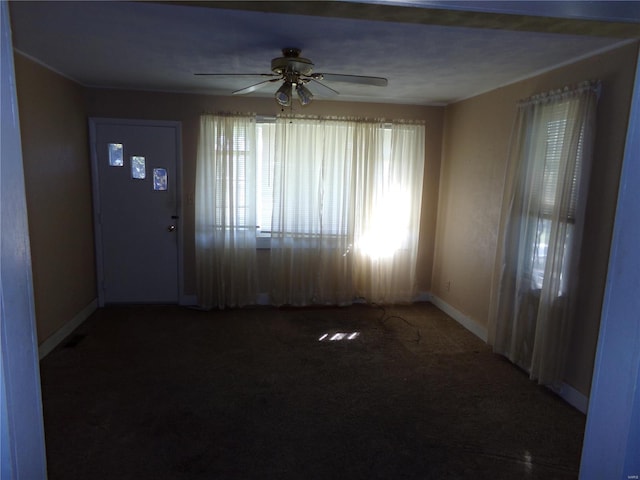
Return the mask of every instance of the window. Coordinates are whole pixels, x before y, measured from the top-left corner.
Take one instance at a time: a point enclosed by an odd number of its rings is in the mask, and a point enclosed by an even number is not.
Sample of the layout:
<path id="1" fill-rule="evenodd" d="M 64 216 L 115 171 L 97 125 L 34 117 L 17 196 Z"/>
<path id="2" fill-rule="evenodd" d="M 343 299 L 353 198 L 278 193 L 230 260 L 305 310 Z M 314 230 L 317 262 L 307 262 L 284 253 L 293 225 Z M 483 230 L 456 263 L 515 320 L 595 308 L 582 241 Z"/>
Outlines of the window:
<path id="1" fill-rule="evenodd" d="M 145 157 L 141 156 L 131 156 L 131 174 L 133 179 L 145 179 L 146 176 Z"/>
<path id="2" fill-rule="evenodd" d="M 166 191 L 168 187 L 168 176 L 166 168 L 153 168 L 153 191 Z"/>
<path id="3" fill-rule="evenodd" d="M 489 316 L 488 343 L 493 346 L 494 352 L 502 354 L 527 371 L 531 379 L 559 389 L 565 376 L 565 366 L 571 342 L 572 326 L 577 325 L 576 308 L 581 286 L 578 279 L 582 233 L 586 211 L 582 196 L 586 190 L 594 138 L 599 82 L 584 82 L 578 85 L 536 95 L 519 102 L 510 146 L 497 253 Z"/>
<path id="4" fill-rule="evenodd" d="M 343 304 L 358 296 L 375 301 L 410 301 L 414 294 L 425 154 L 424 143 L 424 126 L 422 122 L 395 122 L 387 126 L 381 122 L 348 118 L 278 116 L 275 120 L 259 121 L 247 114 L 231 115 L 202 115 L 196 181 L 196 257 L 199 297 L 204 305 L 235 305 L 253 301 L 256 275 L 256 247 L 271 247 L 269 258 L 270 297 L 275 304 L 307 305 L 312 303 Z"/>
<path id="5" fill-rule="evenodd" d="M 271 223 L 272 219 L 274 175 L 273 169 L 275 158 L 275 121 L 262 118 L 256 123 L 256 212 L 257 234 L 260 237 L 270 237 L 271 233 Z M 266 242 L 262 242 L 262 246 L 268 245 Z"/>
<path id="6" fill-rule="evenodd" d="M 124 165 L 123 158 L 123 144 L 119 143 L 108 143 L 108 156 L 109 166 L 116 167 L 121 167 Z"/>
<path id="7" fill-rule="evenodd" d="M 554 212 L 555 208 L 564 208 L 565 212 L 555 212 L 564 221 L 564 241 L 558 296 L 562 295 L 567 287 L 566 282 L 569 265 L 569 250 L 572 243 L 573 227 L 575 221 L 579 182 L 582 165 L 582 158 L 584 129 L 580 129 L 576 151 L 576 160 L 572 167 L 572 171 L 567 173 L 572 178 L 568 189 L 564 189 L 562 185 L 558 185 L 558 180 L 561 175 L 560 168 L 568 168 L 562 165 L 562 158 L 566 132 L 568 112 L 570 105 L 567 101 L 547 107 L 548 117 L 544 120 L 545 125 L 539 130 L 539 134 L 545 137 L 541 143 L 545 147 L 543 153 L 533 159 L 541 165 L 542 178 L 537 195 L 539 199 L 539 212 L 536 230 L 534 245 L 532 252 L 532 284 L 534 289 L 542 289 L 548 255 L 548 248 L 552 232 Z M 562 202 L 560 196 L 569 194 L 569 200 Z"/>
<path id="8" fill-rule="evenodd" d="M 216 140 L 215 149 L 224 153 L 225 159 L 215 171 L 215 183 L 217 187 L 214 193 L 216 197 L 215 205 L 216 211 L 215 217 L 217 226 L 227 228 L 255 229 L 255 225 L 251 220 L 251 212 L 255 207 L 252 201 L 253 195 L 247 195 L 248 189 L 255 189 L 255 184 L 249 172 L 254 170 L 254 158 L 252 154 L 253 144 L 246 129 L 239 129 L 234 131 L 232 135 L 225 136 L 223 132 Z M 230 184 L 234 188 L 227 188 Z"/>
<path id="9" fill-rule="evenodd" d="M 272 219 L 274 204 L 274 172 L 279 165 L 275 146 L 276 142 L 276 125 L 274 120 L 269 118 L 259 118 L 256 127 L 256 212 L 257 234 L 258 238 L 270 238 L 272 231 Z M 346 234 L 346 228 L 340 220 L 340 215 L 335 213 L 340 207 L 342 195 L 350 193 L 346 190 L 333 195 L 325 193 L 323 200 L 323 233 L 333 235 Z M 377 169 L 376 174 L 380 179 L 390 177 L 391 157 L 392 130 L 390 125 L 382 125 L 381 130 L 382 152 L 383 160 Z M 297 233 L 314 233 L 314 211 L 303 212 L 302 216 L 297 225 Z M 397 207 L 397 195 L 395 195 L 396 201 L 388 198 L 380 199 L 380 207 L 378 211 L 378 216 L 384 215 L 385 221 L 389 222 L 390 209 Z M 310 170 L 302 175 L 309 178 L 318 173 L 313 171 L 312 166 L 307 164 L 303 167 Z M 349 140 L 343 148 L 347 150 L 353 150 L 353 142 Z M 339 133 L 346 136 L 348 126 L 343 126 L 344 131 Z M 261 241 L 260 246 L 266 246 L 269 242 Z M 352 161 L 350 155 L 347 160 Z"/>

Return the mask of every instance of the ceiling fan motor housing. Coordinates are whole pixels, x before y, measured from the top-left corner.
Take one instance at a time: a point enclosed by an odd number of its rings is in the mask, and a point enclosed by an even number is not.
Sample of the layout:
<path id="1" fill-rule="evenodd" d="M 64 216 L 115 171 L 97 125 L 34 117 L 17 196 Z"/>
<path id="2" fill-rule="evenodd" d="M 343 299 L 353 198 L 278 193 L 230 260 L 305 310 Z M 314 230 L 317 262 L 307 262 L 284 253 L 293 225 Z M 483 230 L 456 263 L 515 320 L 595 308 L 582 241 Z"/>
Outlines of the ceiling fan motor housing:
<path id="1" fill-rule="evenodd" d="M 283 57 L 274 58 L 271 62 L 271 70 L 275 73 L 280 75 L 290 73 L 294 73 L 298 75 L 310 75 L 313 69 L 314 64 L 308 59 L 299 56 L 301 50 L 294 48 L 283 49 Z"/>

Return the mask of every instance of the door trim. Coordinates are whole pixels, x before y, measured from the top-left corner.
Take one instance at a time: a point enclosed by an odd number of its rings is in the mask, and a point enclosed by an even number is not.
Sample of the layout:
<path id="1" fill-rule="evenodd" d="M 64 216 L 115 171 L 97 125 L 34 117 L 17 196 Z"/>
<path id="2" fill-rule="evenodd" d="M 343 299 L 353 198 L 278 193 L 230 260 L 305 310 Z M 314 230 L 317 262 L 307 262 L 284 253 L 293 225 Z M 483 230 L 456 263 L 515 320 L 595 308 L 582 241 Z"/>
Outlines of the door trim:
<path id="1" fill-rule="evenodd" d="M 103 256 L 102 229 L 100 219 L 101 212 L 96 134 L 98 125 L 165 127 L 174 128 L 176 133 L 176 210 L 179 217 L 177 221 L 178 225 L 177 260 L 178 301 L 181 306 L 187 303 L 184 291 L 184 218 L 182 195 L 183 187 L 182 136 L 182 123 L 177 121 L 127 119 L 94 117 L 89 117 L 89 124 L 90 154 L 91 159 L 94 229 L 94 238 L 96 262 L 97 290 L 98 306 L 104 308 L 105 302 L 103 284 L 104 273 Z"/>

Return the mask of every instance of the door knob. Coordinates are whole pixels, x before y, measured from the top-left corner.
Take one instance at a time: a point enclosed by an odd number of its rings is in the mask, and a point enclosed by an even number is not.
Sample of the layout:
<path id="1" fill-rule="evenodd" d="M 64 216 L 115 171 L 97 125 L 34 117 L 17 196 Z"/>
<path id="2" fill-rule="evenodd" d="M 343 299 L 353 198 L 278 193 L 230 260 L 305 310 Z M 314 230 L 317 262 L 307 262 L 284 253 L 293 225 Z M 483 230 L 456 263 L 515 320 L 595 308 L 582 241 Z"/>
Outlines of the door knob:
<path id="1" fill-rule="evenodd" d="M 169 225 L 167 228 L 168 231 L 171 232 L 175 231 L 176 230 L 176 226 L 174 225 Z"/>

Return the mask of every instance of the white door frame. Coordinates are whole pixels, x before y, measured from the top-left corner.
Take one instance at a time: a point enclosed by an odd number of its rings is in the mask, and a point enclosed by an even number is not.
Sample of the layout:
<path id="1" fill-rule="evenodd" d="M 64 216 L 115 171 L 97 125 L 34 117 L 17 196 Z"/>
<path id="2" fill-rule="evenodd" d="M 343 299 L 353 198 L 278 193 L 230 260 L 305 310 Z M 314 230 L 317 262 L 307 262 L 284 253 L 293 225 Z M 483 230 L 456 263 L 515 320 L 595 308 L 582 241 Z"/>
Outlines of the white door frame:
<path id="1" fill-rule="evenodd" d="M 170 127 L 176 130 L 176 209 L 178 217 L 177 221 L 178 229 L 177 249 L 178 273 L 178 302 L 182 305 L 187 303 L 184 292 L 184 242 L 184 217 L 182 195 L 183 166 L 182 161 L 182 135 L 181 122 L 177 121 L 126 119 L 89 117 L 89 132 L 92 178 L 93 208 L 96 264 L 96 273 L 98 285 L 98 304 L 101 308 L 105 305 L 104 292 L 102 285 L 104 274 L 102 232 L 102 226 L 99 220 L 101 212 L 96 134 L 98 125 L 165 127 Z"/>
<path id="2" fill-rule="evenodd" d="M 22 152 L 8 2 L 0 1 L 0 104 L 0 319 L 0 476 L 1 480 L 47 479 L 39 364 L 32 277 L 32 273 Z"/>
<path id="3" fill-rule="evenodd" d="M 640 282 L 640 254 L 638 249 L 640 205 L 640 121 L 640 54 L 636 64 L 636 74 L 633 96 L 631 100 L 629 119 L 610 253 L 609 263 L 586 423 L 579 479 L 584 480 L 639 478 L 640 474 L 640 371 L 640 300 L 638 289 Z"/>

